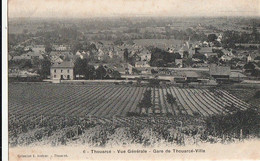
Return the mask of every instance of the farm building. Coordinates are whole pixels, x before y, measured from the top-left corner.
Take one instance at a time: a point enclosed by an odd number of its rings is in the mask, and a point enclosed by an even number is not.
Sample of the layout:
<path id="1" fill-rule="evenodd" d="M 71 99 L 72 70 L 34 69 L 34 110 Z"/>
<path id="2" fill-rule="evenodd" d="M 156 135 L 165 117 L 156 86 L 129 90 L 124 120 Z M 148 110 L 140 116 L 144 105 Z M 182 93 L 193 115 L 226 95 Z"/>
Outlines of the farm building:
<path id="1" fill-rule="evenodd" d="M 54 80 L 73 80 L 74 78 L 73 72 L 74 64 L 72 62 L 68 61 L 63 61 L 65 62 L 59 62 L 52 65 L 50 71 L 51 75 L 51 79 Z"/>

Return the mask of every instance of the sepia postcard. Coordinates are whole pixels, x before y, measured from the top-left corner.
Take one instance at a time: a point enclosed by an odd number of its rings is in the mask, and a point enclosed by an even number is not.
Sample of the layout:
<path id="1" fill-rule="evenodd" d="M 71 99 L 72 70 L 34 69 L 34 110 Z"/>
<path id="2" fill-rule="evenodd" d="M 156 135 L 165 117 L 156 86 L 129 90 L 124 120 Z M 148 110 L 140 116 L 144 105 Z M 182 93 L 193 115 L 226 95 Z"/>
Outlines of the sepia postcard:
<path id="1" fill-rule="evenodd" d="M 117 0 L 2 0 L 2 41 L 2 88 L 2 123 L 3 159 L 8 161 L 91 160 L 260 160 L 260 0 Z"/>

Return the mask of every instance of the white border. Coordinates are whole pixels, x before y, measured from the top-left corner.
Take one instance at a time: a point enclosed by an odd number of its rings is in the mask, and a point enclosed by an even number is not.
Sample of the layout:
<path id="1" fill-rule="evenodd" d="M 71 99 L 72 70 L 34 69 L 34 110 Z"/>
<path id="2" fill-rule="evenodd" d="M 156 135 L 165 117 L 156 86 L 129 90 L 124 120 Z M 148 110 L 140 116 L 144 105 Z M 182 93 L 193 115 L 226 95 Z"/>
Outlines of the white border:
<path id="1" fill-rule="evenodd" d="M 8 63 L 7 42 L 7 24 L 8 26 L 7 19 L 7 0 L 2 0 L 2 160 L 8 160 L 8 116 L 8 74 L 7 76 L 8 70 Z"/>

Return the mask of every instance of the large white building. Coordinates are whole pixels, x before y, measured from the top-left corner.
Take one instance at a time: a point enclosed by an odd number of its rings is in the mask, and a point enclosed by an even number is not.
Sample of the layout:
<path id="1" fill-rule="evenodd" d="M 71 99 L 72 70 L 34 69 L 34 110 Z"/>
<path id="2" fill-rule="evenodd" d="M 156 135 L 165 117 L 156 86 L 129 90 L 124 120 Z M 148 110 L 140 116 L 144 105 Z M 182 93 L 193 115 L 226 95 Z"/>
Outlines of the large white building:
<path id="1" fill-rule="evenodd" d="M 73 70 L 74 66 L 73 62 L 67 61 L 63 61 L 65 62 L 54 63 L 52 66 L 50 70 L 51 78 L 53 80 L 72 80 L 74 79 L 74 75 Z"/>

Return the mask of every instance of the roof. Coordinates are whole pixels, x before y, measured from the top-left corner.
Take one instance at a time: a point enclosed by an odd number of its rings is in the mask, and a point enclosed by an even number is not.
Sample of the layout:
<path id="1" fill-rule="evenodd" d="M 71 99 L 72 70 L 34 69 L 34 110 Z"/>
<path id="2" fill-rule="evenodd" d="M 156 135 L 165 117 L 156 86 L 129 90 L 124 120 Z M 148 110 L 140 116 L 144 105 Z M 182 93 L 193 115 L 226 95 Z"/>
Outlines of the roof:
<path id="1" fill-rule="evenodd" d="M 15 60 L 27 59 L 30 60 L 30 58 L 28 57 L 15 56 L 14 55 L 12 59 Z"/>
<path id="2" fill-rule="evenodd" d="M 176 78 L 176 76 L 179 77 L 177 76 L 184 77 L 192 77 L 196 78 L 200 76 L 195 72 L 193 71 L 182 71 L 180 72 L 176 72 L 173 74 Z"/>
<path id="3" fill-rule="evenodd" d="M 212 47 L 203 47 L 199 49 L 198 52 L 201 53 L 212 53 L 213 51 L 212 52 Z"/>
<path id="4" fill-rule="evenodd" d="M 224 55 L 220 58 L 222 59 L 231 60 L 232 58 L 232 57 L 225 55 Z"/>
<path id="5" fill-rule="evenodd" d="M 41 56 L 43 55 L 37 52 L 29 52 L 21 55 L 32 56 Z"/>
<path id="6" fill-rule="evenodd" d="M 211 64 L 210 67 L 210 75 L 230 75 L 231 72 L 230 67 L 226 66 L 218 66 L 215 64 Z"/>
<path id="7" fill-rule="evenodd" d="M 73 62 L 69 61 L 66 61 L 62 62 L 54 63 L 52 66 L 52 68 L 73 68 L 74 66 Z"/>
<path id="8" fill-rule="evenodd" d="M 237 77 L 241 78 L 245 78 L 248 77 L 243 74 L 239 72 L 231 72 L 230 77 L 238 78 Z"/>
<path id="9" fill-rule="evenodd" d="M 196 72 L 192 71 L 182 71 L 185 73 L 186 77 L 199 77 L 199 76 Z"/>
<path id="10" fill-rule="evenodd" d="M 209 57 L 212 56 L 217 56 L 217 53 L 205 53 L 205 55 Z"/>
<path id="11" fill-rule="evenodd" d="M 225 49 L 223 49 L 222 52 L 226 55 L 227 55 L 231 52 Z"/>

